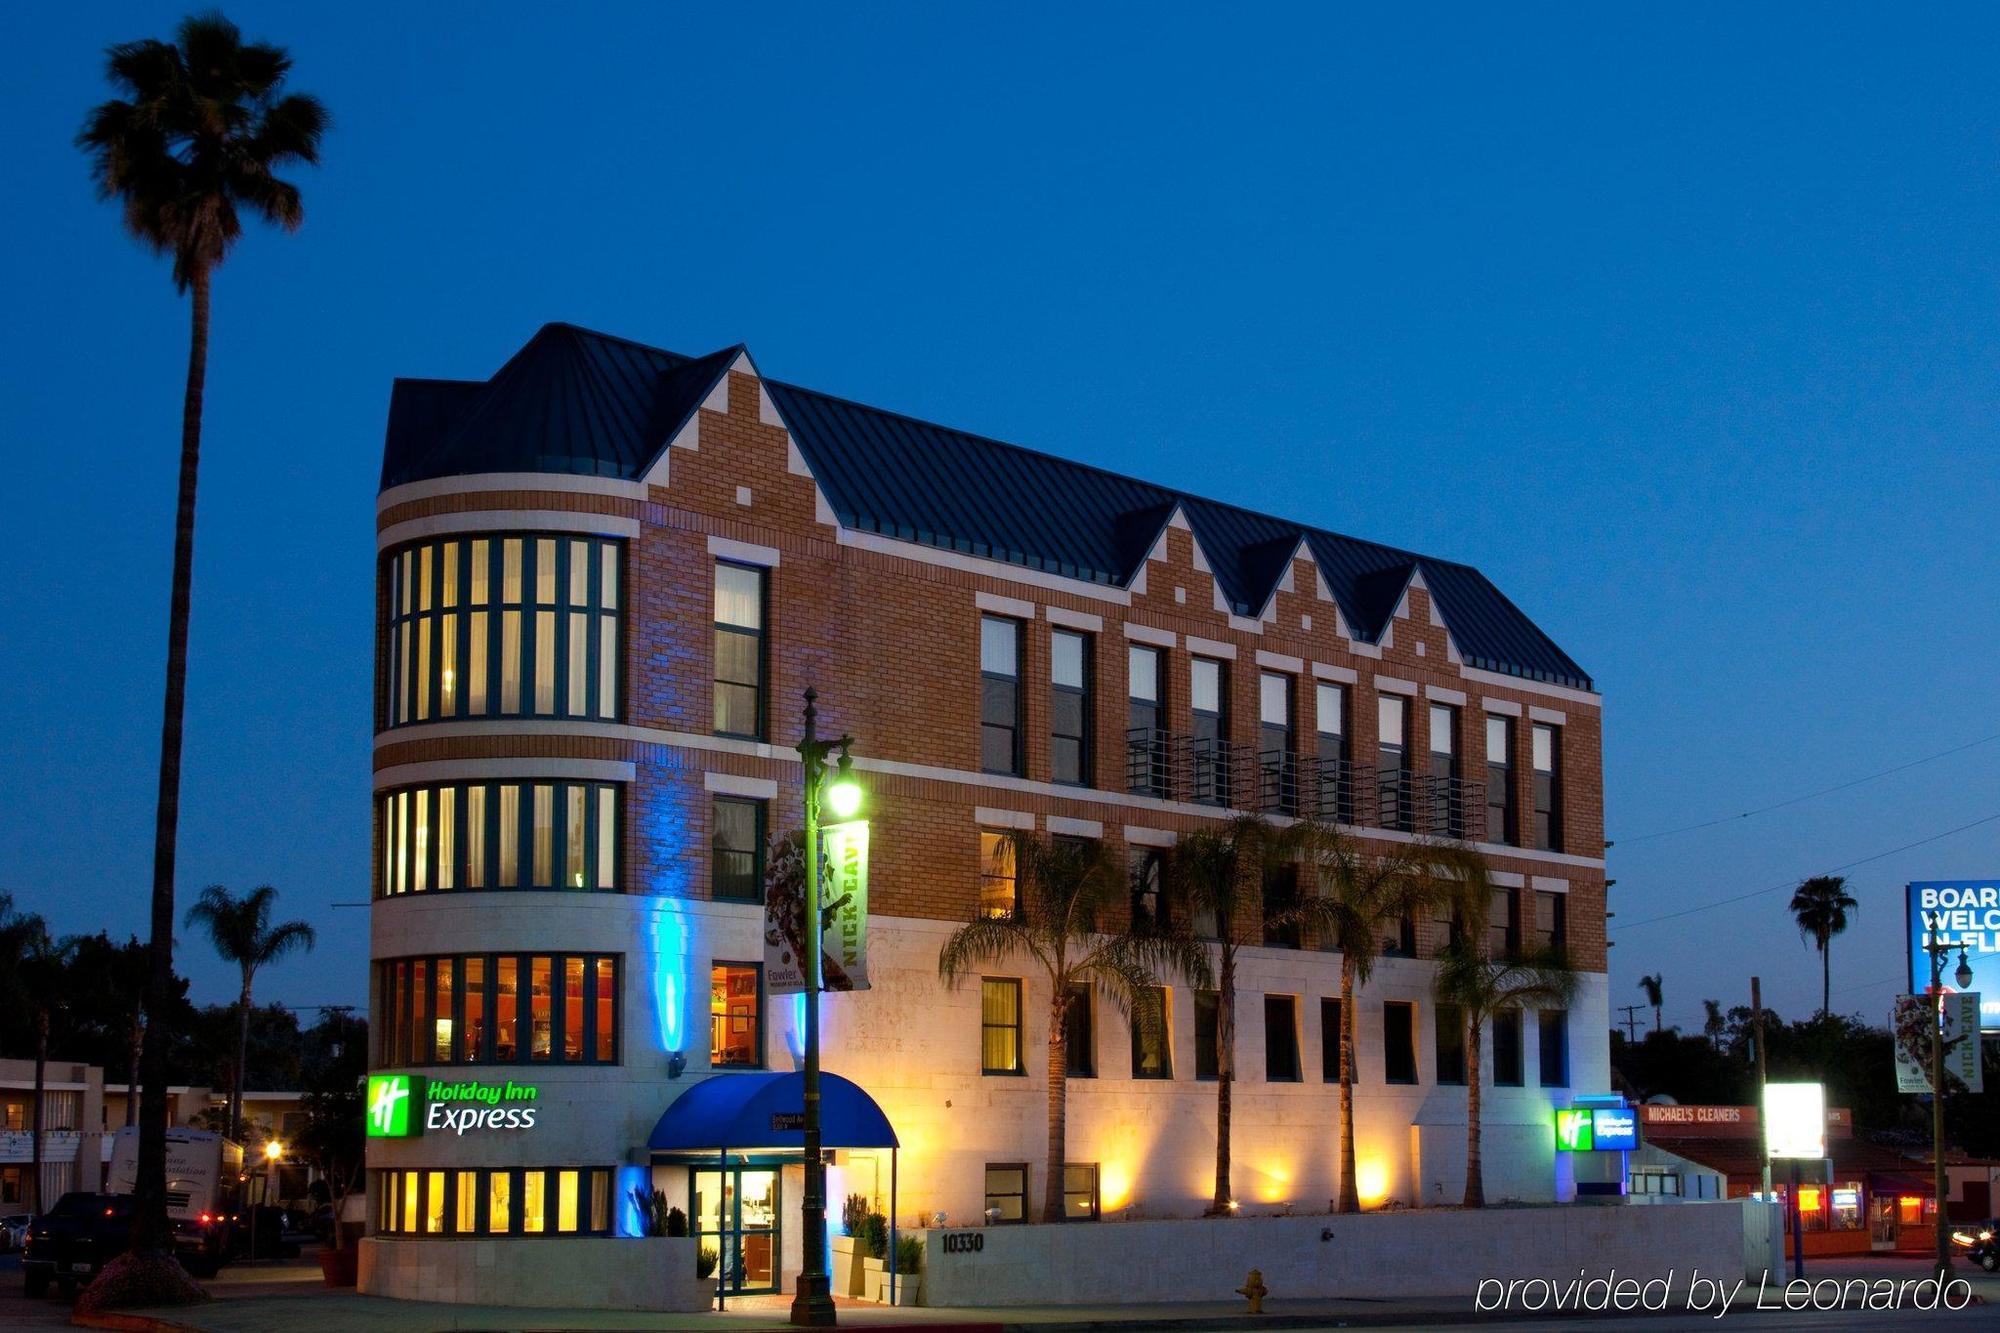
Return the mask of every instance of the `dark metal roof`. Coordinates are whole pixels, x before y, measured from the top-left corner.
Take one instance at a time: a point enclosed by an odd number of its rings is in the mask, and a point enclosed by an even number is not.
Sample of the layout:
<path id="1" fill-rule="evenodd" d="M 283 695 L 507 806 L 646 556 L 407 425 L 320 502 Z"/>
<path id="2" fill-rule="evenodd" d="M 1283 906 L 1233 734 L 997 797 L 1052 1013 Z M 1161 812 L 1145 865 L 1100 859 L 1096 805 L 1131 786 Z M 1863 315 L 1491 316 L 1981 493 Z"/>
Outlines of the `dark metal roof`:
<path id="1" fill-rule="evenodd" d="M 1260 613 L 1303 540 L 1352 634 L 1379 642 L 1413 576 L 1420 573 L 1465 662 L 1481 669 L 1590 690 L 1585 672 L 1476 569 L 1309 527 L 1068 460 L 767 379 L 763 384 L 842 526 L 1110 586 L 1128 586 L 1176 509 L 1184 514 L 1232 611 L 1248 617 Z M 739 345 L 693 359 L 565 324 L 549 324 L 487 382 L 398 379 L 392 394 L 381 485 L 481 472 L 547 472 L 640 478 L 743 350 Z"/>

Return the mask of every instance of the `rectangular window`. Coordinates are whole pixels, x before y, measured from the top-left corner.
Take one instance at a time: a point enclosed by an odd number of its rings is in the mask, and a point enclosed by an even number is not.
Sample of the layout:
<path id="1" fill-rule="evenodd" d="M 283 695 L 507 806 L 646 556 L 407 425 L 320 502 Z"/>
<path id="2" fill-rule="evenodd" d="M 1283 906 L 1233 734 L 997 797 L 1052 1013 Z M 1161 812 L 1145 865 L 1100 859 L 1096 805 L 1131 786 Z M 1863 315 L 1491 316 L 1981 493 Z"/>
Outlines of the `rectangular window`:
<path id="1" fill-rule="evenodd" d="M 383 846 L 377 896 L 472 889 L 529 887 L 538 889 L 609 890 L 617 888 L 619 789 L 614 783 L 482 783 L 415 788 L 382 795 Z M 488 880 L 489 848 L 498 853 L 498 884 Z M 521 871 L 525 846 L 528 875 L 524 883 Z"/>
<path id="2" fill-rule="evenodd" d="M 479 1197 L 478 1181 L 480 1174 L 476 1171 L 458 1171 L 455 1180 L 455 1203 L 453 1230 L 455 1234 L 470 1235 L 478 1231 L 477 1212 Z"/>
<path id="3" fill-rule="evenodd" d="M 763 1003 L 762 968 L 760 964 L 717 962 L 711 965 L 711 1066 L 761 1068 L 764 1063 L 763 1042 Z"/>
<path id="4" fill-rule="evenodd" d="M 1051 778 L 1056 783 L 1093 786 L 1093 757 L 1090 742 L 1092 715 L 1092 638 L 1085 634 L 1059 629 L 1051 631 Z"/>
<path id="5" fill-rule="evenodd" d="M 523 1058 L 573 1064 L 615 1064 L 618 1046 L 618 958 L 611 955 L 480 955 L 476 954 L 379 961 L 375 966 L 376 988 L 385 1028 L 381 1064 L 518 1064 Z M 519 983 L 524 970 L 528 979 L 527 1042 L 522 1041 Z"/>
<path id="6" fill-rule="evenodd" d="M 1271 867 L 1265 874 L 1262 886 L 1263 929 L 1262 942 L 1265 946 L 1295 949 L 1301 947 L 1303 936 L 1302 925 L 1292 915 L 1300 906 L 1300 867 L 1294 863 Z"/>
<path id="7" fill-rule="evenodd" d="M 1496 1086 L 1517 1087 L 1523 1085 L 1523 1027 L 1521 1010 L 1502 1010 L 1493 1016 L 1492 1022 L 1494 1082 Z"/>
<path id="8" fill-rule="evenodd" d="M 765 725 L 765 631 L 767 570 L 718 560 L 714 576 L 714 732 L 719 735 L 762 739 Z"/>
<path id="9" fill-rule="evenodd" d="M 1380 826 L 1387 829 L 1409 831 L 1412 823 L 1411 792 L 1407 738 L 1408 700 L 1399 696 L 1384 694 L 1378 696 L 1378 749 L 1377 753 L 1378 815 Z"/>
<path id="10" fill-rule="evenodd" d="M 1076 1078 L 1095 1078 L 1094 1020 L 1092 987 L 1086 983 L 1071 986 L 1064 1018 L 1065 1060 L 1068 1077 Z"/>
<path id="11" fill-rule="evenodd" d="M 1263 1005 L 1265 1029 L 1265 1069 L 1267 1082 L 1297 1082 L 1301 1080 L 1300 1053 L 1297 1027 L 1298 1005 L 1296 997 L 1285 995 L 1265 995 Z"/>
<path id="12" fill-rule="evenodd" d="M 1341 1001 L 1337 998 L 1322 998 L 1320 1006 L 1322 1068 L 1322 1081 L 1329 1083 L 1338 1083 L 1340 1075 L 1340 1052 L 1342 1037 L 1342 1016 Z"/>
<path id="13" fill-rule="evenodd" d="M 561 1047 L 565 1062 L 579 1062 L 584 1058 L 589 1010 L 587 960 L 580 957 L 565 958 L 558 974 L 562 987 L 559 1008 L 561 1016 Z"/>
<path id="14" fill-rule="evenodd" d="M 1464 1085 L 1467 1076 L 1464 1016 L 1462 1009 L 1455 1005 L 1438 1004 L 1434 1010 L 1435 1046 L 1435 1081 L 1441 1085 Z"/>
<path id="15" fill-rule="evenodd" d="M 1429 831 L 1432 835 L 1461 840 L 1469 834 L 1463 805 L 1458 737 L 1460 710 L 1454 706 L 1432 703 L 1428 708 L 1429 726 Z"/>
<path id="16" fill-rule="evenodd" d="M 1195 802 L 1222 805 L 1231 803 L 1231 782 L 1228 716 L 1228 685 L 1226 664 L 1220 660 L 1196 657 L 1190 659 L 1190 696 L 1193 727 L 1190 756 L 1191 796 Z"/>
<path id="17" fill-rule="evenodd" d="M 1410 1085 L 1418 1082 L 1415 1040 L 1415 1006 L 1408 1002 L 1389 1001 L 1384 1003 L 1384 1053 L 1385 1081 L 1390 1084 Z"/>
<path id="18" fill-rule="evenodd" d="M 1513 775 L 1514 722 L 1512 718 L 1488 713 L 1485 718 L 1486 777 L 1486 840 L 1513 845 L 1519 841 Z"/>
<path id="19" fill-rule="evenodd" d="M 1096 1164 L 1067 1163 L 1064 1167 L 1064 1212 L 1066 1221 L 1096 1221 L 1099 1215 L 1098 1168 Z"/>
<path id="20" fill-rule="evenodd" d="M 764 894 L 765 803 L 761 800 L 718 796 L 713 801 L 712 893 L 715 899 L 762 903 Z"/>
<path id="21" fill-rule="evenodd" d="M 1132 1076 L 1136 1079 L 1171 1079 L 1170 1008 L 1167 991 L 1163 988 L 1151 987 L 1140 990 L 1134 999 L 1132 1017 Z"/>
<path id="22" fill-rule="evenodd" d="M 1293 720 L 1294 677 L 1266 670 L 1259 675 L 1259 737 L 1260 809 L 1289 816 L 1298 813 L 1297 761 Z"/>
<path id="23" fill-rule="evenodd" d="M 982 918 L 1005 919 L 1015 916 L 1018 906 L 1015 844 L 1011 834 L 981 831 L 979 835 L 980 860 L 979 913 Z"/>
<path id="24" fill-rule="evenodd" d="M 510 955 L 497 959 L 494 1004 L 495 1036 L 493 1058 L 495 1063 L 515 1063 L 521 1058 L 522 1048 L 519 1038 L 520 1009 L 518 959 Z"/>
<path id="25" fill-rule="evenodd" d="M 1537 849 L 1563 851 L 1561 804 L 1560 728 L 1552 725 L 1537 723 L 1532 729 L 1534 816 L 1534 845 Z"/>
<path id="26" fill-rule="evenodd" d="M 1566 943 L 1566 894 L 1546 891 L 1536 891 L 1534 896 L 1536 917 L 1535 924 L 1535 941 L 1538 950 L 1545 954 L 1562 949 Z"/>
<path id="27" fill-rule="evenodd" d="M 1169 773 L 1165 697 L 1164 651 L 1151 646 L 1128 644 L 1128 783 L 1131 793 L 1162 799 L 1169 794 Z"/>
<path id="28" fill-rule="evenodd" d="M 985 1220 L 988 1225 L 1024 1224 L 1028 1218 L 1026 1206 L 1028 1170 L 1025 1164 L 987 1164 L 985 1168 Z"/>
<path id="29" fill-rule="evenodd" d="M 1347 717 L 1347 693 L 1342 685 L 1325 682 L 1315 682 L 1315 702 L 1316 816 L 1325 823 L 1353 824 L 1354 818 Z"/>
<path id="30" fill-rule="evenodd" d="M 546 1192 L 546 1172 L 538 1169 L 527 1169 L 522 1174 L 522 1185 L 520 1197 L 521 1229 L 524 1234 L 541 1234 L 548 1230 L 548 1214 Z"/>
<path id="31" fill-rule="evenodd" d="M 548 1061 L 555 1053 L 554 1026 L 553 959 L 548 956 L 535 956 L 527 959 L 530 982 L 530 1025 L 529 1060 Z"/>
<path id="32" fill-rule="evenodd" d="M 1022 1015 L 1021 981 L 1009 978 L 983 978 L 981 987 L 982 1057 L 982 1073 L 988 1075 L 1018 1075 L 1023 1073 L 1021 1030 Z"/>
<path id="33" fill-rule="evenodd" d="M 1512 888 L 1498 887 L 1491 890 L 1488 923 L 1488 956 L 1497 959 L 1513 958 L 1519 955 L 1519 933 L 1515 892 Z"/>
<path id="34" fill-rule="evenodd" d="M 1165 858 L 1161 849 L 1149 847 L 1128 847 L 1128 874 L 1131 891 L 1131 919 L 1134 932 L 1140 934 L 1164 932 L 1170 928 L 1170 902 L 1164 891 L 1164 872 Z"/>
<path id="35" fill-rule="evenodd" d="M 1568 1031 L 1567 1013 L 1563 1010 L 1544 1010 L 1539 1012 L 1539 1082 L 1542 1087 L 1569 1087 Z"/>
<path id="36" fill-rule="evenodd" d="M 1219 1077 L 1219 995 L 1216 991 L 1196 990 L 1193 996 L 1193 1013 L 1195 1044 L 1195 1079 L 1200 1080 L 1213 1080 Z"/>
<path id="37" fill-rule="evenodd" d="M 981 767 L 984 772 L 1019 776 L 1024 773 L 1021 737 L 1023 720 L 1020 681 L 1022 626 L 1018 620 L 992 616 L 980 617 Z"/>
<path id="38" fill-rule="evenodd" d="M 493 1170 L 489 1173 L 488 1206 L 488 1234 L 508 1234 L 512 1229 L 512 1171 L 504 1170 Z"/>

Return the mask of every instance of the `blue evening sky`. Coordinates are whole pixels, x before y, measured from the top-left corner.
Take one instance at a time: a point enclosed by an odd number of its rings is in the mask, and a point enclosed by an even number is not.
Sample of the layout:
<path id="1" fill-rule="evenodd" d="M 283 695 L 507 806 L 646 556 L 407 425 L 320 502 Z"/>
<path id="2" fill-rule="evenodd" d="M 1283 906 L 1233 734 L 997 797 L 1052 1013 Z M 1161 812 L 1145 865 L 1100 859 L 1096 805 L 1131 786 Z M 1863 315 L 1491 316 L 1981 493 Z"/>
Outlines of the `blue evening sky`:
<path id="1" fill-rule="evenodd" d="M 1353 533 L 1479 564 L 1597 678 L 1605 694 L 1608 824 L 1625 839 L 1769 803 L 1999 733 L 1993 699 L 2000 174 L 1999 13 L 1982 8 L 1471 6 L 1381 16 L 1330 7 L 236 5 L 232 18 L 296 53 L 296 85 L 326 98 L 336 118 L 298 236 L 250 235 L 218 275 L 203 472 L 180 885 L 276 883 L 285 909 L 320 927 L 320 951 L 270 971 L 261 995 L 302 1005 L 364 998 L 366 896 L 373 498 L 391 376 L 486 376 L 545 320 L 565 319 L 697 354 L 742 339 L 769 374 Z M 8 458 L 8 572 L 0 587 L 0 884 L 65 931 L 144 929 L 186 304 L 93 196 L 71 136 L 103 89 L 101 47 L 171 30 L 175 7 L 15 5 L 1 14 L 0 153 L 9 177 L 0 277 L 0 442 Z M 2000 813 L 2000 740 L 1844 792 L 1730 825 L 1616 848 L 1612 1003 L 1636 1002 L 1641 972 L 1664 972 L 1670 1020 L 1697 1026 L 1703 995 L 1742 1004 L 1753 970 L 1788 1016 L 1817 1004 L 1818 968 L 1774 894 L 1648 926 L 1646 918 L 1784 883 Z M 1902 881 L 2000 872 L 2000 822 L 1854 868 L 1860 920 L 1834 947 L 1836 1006 L 1880 1021 L 1901 978 Z M 180 956 L 202 1000 L 228 1000 L 234 983 L 187 931 Z"/>

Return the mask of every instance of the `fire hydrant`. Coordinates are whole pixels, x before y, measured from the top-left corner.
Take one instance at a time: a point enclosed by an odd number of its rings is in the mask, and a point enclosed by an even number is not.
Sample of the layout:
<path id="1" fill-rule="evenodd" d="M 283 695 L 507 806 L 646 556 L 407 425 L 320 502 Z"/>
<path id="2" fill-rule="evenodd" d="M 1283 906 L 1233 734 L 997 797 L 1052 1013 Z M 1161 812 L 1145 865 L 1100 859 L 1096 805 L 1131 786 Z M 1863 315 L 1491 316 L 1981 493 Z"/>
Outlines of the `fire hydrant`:
<path id="1" fill-rule="evenodd" d="M 1262 1279 L 1261 1270 L 1252 1268 L 1249 1273 L 1245 1284 L 1236 1290 L 1248 1299 L 1248 1313 L 1254 1315 L 1263 1313 L 1263 1302 L 1268 1290 Z"/>

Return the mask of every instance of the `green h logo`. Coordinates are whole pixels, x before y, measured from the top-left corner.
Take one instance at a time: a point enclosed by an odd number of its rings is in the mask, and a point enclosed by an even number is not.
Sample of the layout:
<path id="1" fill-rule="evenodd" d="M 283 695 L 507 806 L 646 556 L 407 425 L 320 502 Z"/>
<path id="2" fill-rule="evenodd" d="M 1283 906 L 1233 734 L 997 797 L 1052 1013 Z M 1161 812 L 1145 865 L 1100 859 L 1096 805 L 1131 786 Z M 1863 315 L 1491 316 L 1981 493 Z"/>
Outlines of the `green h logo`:
<path id="1" fill-rule="evenodd" d="M 1593 1152 L 1594 1135 L 1591 1109 L 1586 1108 L 1556 1109 L 1555 1116 L 1556 1151 L 1565 1152 Z"/>
<path id="2" fill-rule="evenodd" d="M 369 1075 L 366 1087 L 366 1136 L 390 1138 L 417 1136 L 421 1131 L 422 1119 L 412 1114 L 416 1104 L 424 1100 L 424 1080 L 422 1076 L 403 1074 Z"/>

